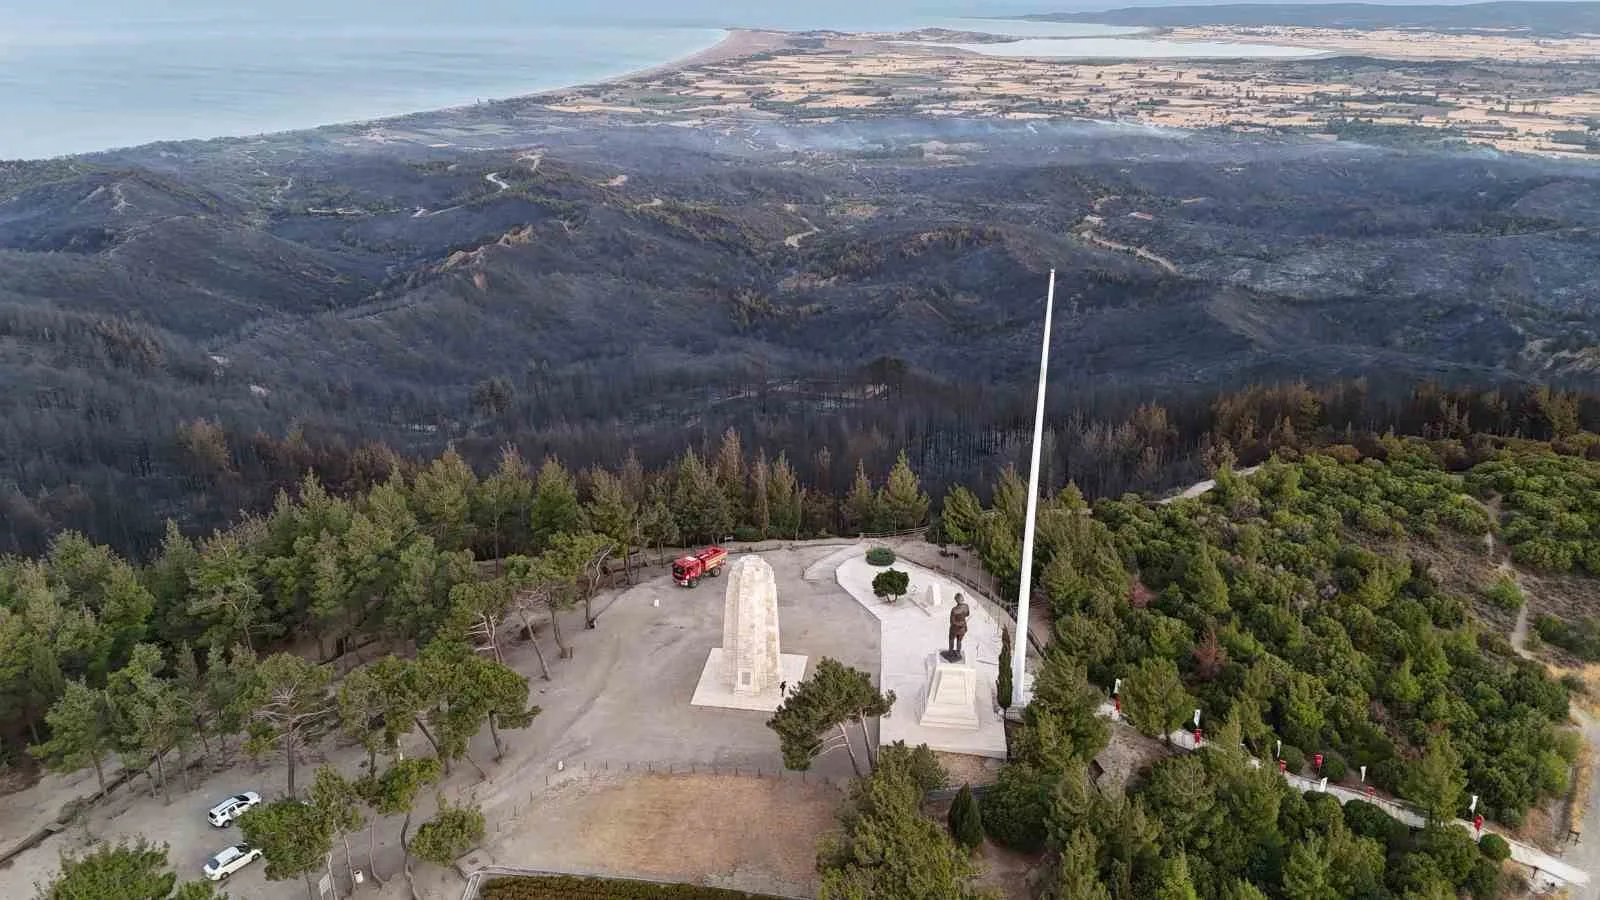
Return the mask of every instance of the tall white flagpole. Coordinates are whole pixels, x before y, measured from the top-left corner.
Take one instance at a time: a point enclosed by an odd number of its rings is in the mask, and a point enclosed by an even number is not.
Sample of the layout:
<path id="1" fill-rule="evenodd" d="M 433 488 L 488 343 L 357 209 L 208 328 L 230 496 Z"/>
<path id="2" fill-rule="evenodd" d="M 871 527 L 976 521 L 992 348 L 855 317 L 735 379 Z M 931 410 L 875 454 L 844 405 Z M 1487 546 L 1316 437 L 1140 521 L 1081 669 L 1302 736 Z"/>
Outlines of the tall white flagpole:
<path id="1" fill-rule="evenodd" d="M 1055 270 L 1051 268 L 1048 289 L 1043 333 L 1034 429 L 1032 445 L 1026 512 L 1021 559 L 1021 567 L 1017 611 L 1017 637 L 1012 661 L 1013 669 L 1012 678 L 1018 707 L 1025 706 L 1031 698 L 1025 679 L 1025 662 L 1028 643 L 1029 608 L 1033 567 L 1037 509 L 1040 490 L 1040 475 L 1048 364 L 1052 329 Z"/>

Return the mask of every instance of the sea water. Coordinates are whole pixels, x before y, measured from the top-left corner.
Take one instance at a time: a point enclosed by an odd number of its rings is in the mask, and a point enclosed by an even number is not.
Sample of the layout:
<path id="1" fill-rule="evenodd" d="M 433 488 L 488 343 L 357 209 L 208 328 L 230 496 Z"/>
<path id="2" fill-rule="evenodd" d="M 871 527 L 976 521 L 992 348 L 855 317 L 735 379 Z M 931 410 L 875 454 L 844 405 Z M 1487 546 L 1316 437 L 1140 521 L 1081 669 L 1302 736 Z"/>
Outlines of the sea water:
<path id="1" fill-rule="evenodd" d="M 730 27 L 880 31 L 936 26 L 1050 39 L 1113 35 L 1121 31 L 1097 26 L 982 20 L 1050 9 L 1083 8 L 1084 0 L 552 0 L 72 0 L 0 0 L 0 159 L 44 157 L 159 141 L 263 133 L 454 106 L 599 80 L 674 60 L 716 44 Z"/>

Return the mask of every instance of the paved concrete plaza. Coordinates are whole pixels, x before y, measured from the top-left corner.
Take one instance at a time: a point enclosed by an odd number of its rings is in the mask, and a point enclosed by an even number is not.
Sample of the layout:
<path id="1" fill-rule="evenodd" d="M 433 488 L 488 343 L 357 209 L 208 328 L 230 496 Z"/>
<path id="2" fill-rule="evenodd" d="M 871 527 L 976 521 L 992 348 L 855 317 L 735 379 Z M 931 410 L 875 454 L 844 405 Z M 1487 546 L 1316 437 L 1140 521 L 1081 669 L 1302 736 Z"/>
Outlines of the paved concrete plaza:
<path id="1" fill-rule="evenodd" d="M 880 745 L 902 740 L 911 745 L 925 743 L 935 750 L 1004 759 L 1007 753 L 1003 723 L 995 708 L 994 692 L 1001 638 L 1000 627 L 982 603 L 968 597 L 971 614 L 964 643 L 966 662 L 977 669 L 976 713 L 979 726 L 975 730 L 922 726 L 918 722 L 925 704 L 936 653 L 948 646 L 949 611 L 961 586 L 929 570 L 901 559 L 892 567 L 910 574 L 910 592 L 920 595 L 936 583 L 942 600 L 937 608 L 928 608 L 907 598 L 890 605 L 872 594 L 871 579 L 884 569 L 867 564 L 862 547 L 847 555 L 836 554 L 828 560 L 843 559 L 836 572 L 837 582 L 879 621 L 880 688 L 894 691 L 897 699 L 891 713 L 880 721 L 879 734 Z"/>

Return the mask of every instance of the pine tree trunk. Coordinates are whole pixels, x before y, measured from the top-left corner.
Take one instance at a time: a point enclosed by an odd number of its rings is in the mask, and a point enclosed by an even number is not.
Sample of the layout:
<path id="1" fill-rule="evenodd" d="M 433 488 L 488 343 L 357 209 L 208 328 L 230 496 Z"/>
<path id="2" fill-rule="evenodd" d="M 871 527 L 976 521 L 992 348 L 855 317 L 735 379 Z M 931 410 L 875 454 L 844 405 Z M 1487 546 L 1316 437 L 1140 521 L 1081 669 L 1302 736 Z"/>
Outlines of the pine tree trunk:
<path id="1" fill-rule="evenodd" d="M 530 642 L 533 646 L 541 666 L 543 680 L 551 681 L 550 673 L 547 662 L 537 639 L 536 634 L 529 621 L 525 610 L 518 610 L 524 626 L 528 633 Z"/>
<path id="2" fill-rule="evenodd" d="M 163 796 L 164 804 L 169 806 L 171 801 L 169 788 L 165 771 L 164 762 L 164 755 L 161 751 L 157 751 L 154 755 L 158 780 Z"/>
<path id="3" fill-rule="evenodd" d="M 304 874 L 304 878 L 307 890 L 307 894 L 310 900 L 319 900 L 315 887 L 311 879 L 309 868 Z"/>
<path id="4" fill-rule="evenodd" d="M 554 605 L 550 605 L 553 634 L 560 650 L 561 658 L 565 659 L 570 658 L 571 654 L 564 642 L 559 624 L 558 610 Z"/>
<path id="5" fill-rule="evenodd" d="M 97 778 L 99 790 L 98 796 L 102 798 L 106 795 L 107 791 L 102 763 L 99 754 L 95 753 L 91 757 Z"/>
<path id="6" fill-rule="evenodd" d="M 491 713 L 488 717 L 488 723 L 496 753 L 495 758 L 496 762 L 503 762 L 504 750 L 495 724 L 494 715 Z"/>
<path id="7" fill-rule="evenodd" d="M 295 779 L 296 771 L 295 735 L 293 730 L 285 734 L 284 741 L 287 769 L 287 792 L 290 799 L 296 799 L 296 783 Z"/>
<path id="8" fill-rule="evenodd" d="M 470 752 L 463 751 L 463 756 L 480 776 L 480 780 L 487 780 L 487 774 L 472 756 Z"/>
<path id="9" fill-rule="evenodd" d="M 850 740 L 849 733 L 845 726 L 842 722 L 837 726 L 844 741 L 845 747 L 850 757 L 855 774 L 859 777 L 866 775 L 862 770 L 854 748 Z"/>
<path id="10" fill-rule="evenodd" d="M 445 759 L 440 750 L 439 745 L 424 722 L 422 716 L 416 716 L 415 721 L 421 732 L 429 742 L 434 752 L 435 756 L 439 758 L 443 764 L 447 775 L 450 771 L 450 765 L 449 760 Z"/>
<path id="11" fill-rule="evenodd" d="M 866 753 L 869 770 L 876 770 L 877 760 L 865 716 L 857 715 L 856 721 L 862 732 L 863 736 L 863 742 Z"/>
<path id="12" fill-rule="evenodd" d="M 191 785 L 189 775 L 189 768 L 187 764 L 187 753 L 184 745 L 181 741 L 177 746 L 180 766 L 180 771 L 186 792 L 191 789 Z"/>

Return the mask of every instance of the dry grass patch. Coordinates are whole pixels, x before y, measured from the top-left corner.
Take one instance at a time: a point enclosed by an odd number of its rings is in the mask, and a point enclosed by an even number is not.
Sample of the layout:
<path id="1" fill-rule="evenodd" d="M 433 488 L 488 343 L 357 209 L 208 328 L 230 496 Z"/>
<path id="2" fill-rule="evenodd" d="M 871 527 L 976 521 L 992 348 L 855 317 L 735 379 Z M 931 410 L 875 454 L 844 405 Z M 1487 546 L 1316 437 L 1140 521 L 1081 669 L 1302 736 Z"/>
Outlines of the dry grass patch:
<path id="1" fill-rule="evenodd" d="M 501 836 L 489 849 L 497 861 L 556 870 L 586 871 L 728 887 L 761 892 L 786 893 L 814 889 L 817 840 L 836 828 L 835 812 L 843 794 L 833 785 L 788 778 L 711 775 L 655 775 L 565 783 L 540 797 L 533 815 Z"/>

